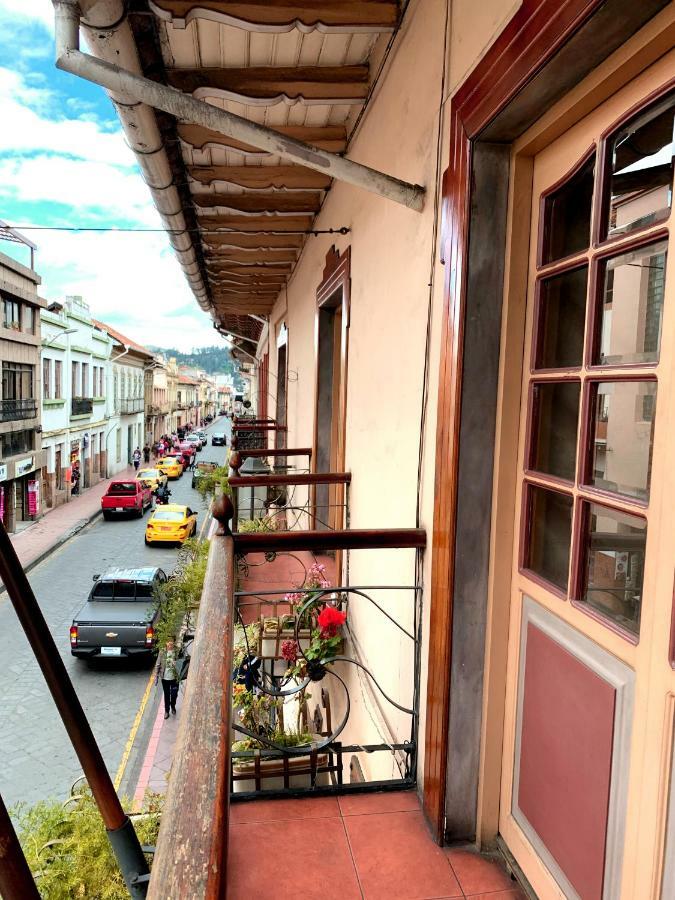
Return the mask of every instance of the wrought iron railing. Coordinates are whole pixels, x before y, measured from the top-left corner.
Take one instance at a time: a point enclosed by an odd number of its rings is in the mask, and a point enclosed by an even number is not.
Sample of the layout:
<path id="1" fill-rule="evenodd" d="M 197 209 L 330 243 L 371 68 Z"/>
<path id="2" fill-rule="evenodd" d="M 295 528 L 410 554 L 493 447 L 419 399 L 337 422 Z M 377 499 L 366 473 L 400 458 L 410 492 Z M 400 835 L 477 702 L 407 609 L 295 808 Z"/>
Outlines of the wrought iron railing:
<path id="1" fill-rule="evenodd" d="M 8 399 L 0 401 L 0 421 L 4 422 L 35 418 L 37 415 L 37 401 L 34 399 Z"/>
<path id="2" fill-rule="evenodd" d="M 336 530 L 349 525 L 349 488 L 352 476 L 349 472 L 264 474 L 244 474 L 240 467 L 242 459 L 238 450 L 230 455 L 230 464 L 235 473 L 229 479 L 235 509 L 233 530 L 237 532 L 244 530 L 292 531 L 298 529 Z"/>
<path id="3" fill-rule="evenodd" d="M 91 414 L 93 410 L 93 398 L 89 397 L 73 397 L 71 401 L 71 415 L 78 415 Z"/>

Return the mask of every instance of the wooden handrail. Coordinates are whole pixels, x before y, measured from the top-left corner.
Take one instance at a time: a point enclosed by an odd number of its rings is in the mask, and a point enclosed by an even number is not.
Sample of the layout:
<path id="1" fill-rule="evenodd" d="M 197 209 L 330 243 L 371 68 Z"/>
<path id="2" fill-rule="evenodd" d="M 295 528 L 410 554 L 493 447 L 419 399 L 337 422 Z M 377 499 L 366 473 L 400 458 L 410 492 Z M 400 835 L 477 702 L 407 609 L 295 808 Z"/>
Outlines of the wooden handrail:
<path id="1" fill-rule="evenodd" d="M 234 621 L 234 591 L 235 585 L 233 540 L 229 534 L 214 536 L 211 543 L 185 697 L 181 713 L 172 767 L 152 869 L 148 900 L 166 900 L 170 898 L 190 898 L 194 900 L 218 900 L 226 894 L 227 845 L 228 840 L 231 752 L 231 679 Z"/>
<path id="2" fill-rule="evenodd" d="M 382 549 L 424 548 L 426 544 L 426 533 L 424 529 L 374 529 L 370 530 L 340 530 L 233 533 L 235 553 L 313 550 Z"/>
<path id="3" fill-rule="evenodd" d="M 344 484 L 349 484 L 351 480 L 351 472 L 330 472 L 325 473 L 278 474 L 274 475 L 249 475 L 231 476 L 227 479 L 231 487 L 256 487 L 292 485 Z"/>
<path id="4" fill-rule="evenodd" d="M 312 448 L 268 448 L 259 449 L 241 450 L 238 451 L 242 459 L 247 457 L 254 458 L 276 457 L 299 456 L 305 456 L 312 457 Z"/>

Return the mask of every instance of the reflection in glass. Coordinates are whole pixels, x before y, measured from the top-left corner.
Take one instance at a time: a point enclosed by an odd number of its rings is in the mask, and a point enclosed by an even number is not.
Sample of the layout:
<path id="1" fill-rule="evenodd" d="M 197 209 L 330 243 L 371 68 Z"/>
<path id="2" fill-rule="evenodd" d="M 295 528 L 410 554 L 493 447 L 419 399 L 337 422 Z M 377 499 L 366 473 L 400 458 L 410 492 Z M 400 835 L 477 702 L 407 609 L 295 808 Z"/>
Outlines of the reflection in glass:
<path id="1" fill-rule="evenodd" d="M 601 382 L 594 387 L 597 392 L 593 410 L 592 430 L 593 434 L 591 484 L 597 487 L 646 501 L 649 493 L 657 386 L 654 381 L 628 381 L 624 382 Z"/>
<path id="2" fill-rule="evenodd" d="M 635 634 L 639 633 L 646 537 L 646 522 L 640 518 L 621 513 L 596 504 L 587 504 L 586 531 L 583 537 L 585 557 L 584 581 L 581 601 L 617 624 Z"/>
<path id="3" fill-rule="evenodd" d="M 567 592 L 573 500 L 571 496 L 536 486 L 530 485 L 528 489 L 528 545 L 525 549 L 525 566 L 543 578 Z"/>
<path id="4" fill-rule="evenodd" d="M 582 363 L 584 337 L 588 267 L 584 266 L 543 280 L 540 284 L 538 326 L 535 365 L 536 369 L 547 369 L 580 367 Z"/>
<path id="5" fill-rule="evenodd" d="M 575 469 L 580 390 L 580 382 L 550 382 L 533 385 L 533 434 L 530 466 L 534 470 L 570 481 L 574 481 Z"/>
<path id="6" fill-rule="evenodd" d="M 607 229 L 607 236 L 626 233 L 651 225 L 668 217 L 672 203 L 675 109 L 675 95 L 671 95 L 638 116 L 627 126 L 620 130 L 608 144 L 608 155 L 610 166 Z"/>
<path id="7" fill-rule="evenodd" d="M 544 229 L 542 263 L 548 263 L 587 249 L 590 242 L 590 227 L 594 180 L 595 154 L 561 187 L 547 196 L 544 202 Z"/>
<path id="8" fill-rule="evenodd" d="M 601 330 L 598 350 L 595 354 L 593 364 L 614 365 L 658 362 L 660 346 L 667 253 L 667 241 L 656 244 L 638 249 L 609 260 L 605 265 L 602 305 Z"/>

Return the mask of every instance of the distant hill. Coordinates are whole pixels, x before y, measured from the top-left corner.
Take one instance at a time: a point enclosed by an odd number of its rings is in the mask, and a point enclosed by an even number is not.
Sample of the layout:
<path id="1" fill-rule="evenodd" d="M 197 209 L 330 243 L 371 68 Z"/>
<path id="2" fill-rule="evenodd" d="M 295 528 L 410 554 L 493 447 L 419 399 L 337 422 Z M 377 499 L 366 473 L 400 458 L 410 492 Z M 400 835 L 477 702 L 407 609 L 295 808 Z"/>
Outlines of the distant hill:
<path id="1" fill-rule="evenodd" d="M 189 353 L 182 352 L 174 348 L 167 348 L 147 345 L 153 352 L 162 353 L 166 358 L 175 357 L 179 365 L 191 366 L 202 369 L 209 374 L 224 374 L 233 375 L 235 387 L 241 387 L 242 383 L 237 363 L 231 358 L 229 348 L 221 345 L 207 347 L 195 348 Z"/>

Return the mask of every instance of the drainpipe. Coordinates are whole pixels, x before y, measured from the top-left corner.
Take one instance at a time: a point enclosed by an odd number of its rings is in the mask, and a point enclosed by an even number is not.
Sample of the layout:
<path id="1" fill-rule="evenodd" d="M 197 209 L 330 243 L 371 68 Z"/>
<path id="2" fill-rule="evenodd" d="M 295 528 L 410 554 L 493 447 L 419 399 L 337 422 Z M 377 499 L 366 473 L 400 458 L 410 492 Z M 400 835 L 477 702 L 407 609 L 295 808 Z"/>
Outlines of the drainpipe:
<path id="1" fill-rule="evenodd" d="M 121 0 L 81 0 L 79 7 L 73 0 L 54 0 L 56 19 L 56 67 L 100 85 L 108 90 L 117 106 L 125 129 L 139 127 L 124 117 L 128 114 L 138 116 L 138 123 L 152 135 L 153 124 L 158 139 L 140 152 L 145 155 L 158 153 L 161 144 L 151 107 L 163 110 L 182 121 L 197 124 L 307 167 L 362 188 L 418 211 L 423 209 L 425 192 L 423 187 L 405 182 L 366 166 L 282 135 L 268 128 L 189 96 L 178 90 L 143 77 L 134 40 Z M 79 49 L 80 14 L 84 15 L 90 47 L 96 56 L 82 54 Z M 170 174 L 167 167 L 165 181 L 153 189 L 161 193 L 169 190 Z"/>
<path id="2" fill-rule="evenodd" d="M 197 301 L 204 311 L 213 312 L 207 288 L 203 281 L 194 245 L 183 213 L 181 199 L 173 181 L 171 169 L 153 109 L 130 94 L 120 90 L 111 90 L 110 95 L 119 117 L 128 144 L 134 153 L 174 250 Z M 126 5 L 120 0 L 82 0 L 79 6 L 73 2 L 58 3 L 56 11 L 56 38 L 58 59 L 68 52 L 67 48 L 79 46 L 79 24 L 83 27 L 86 40 L 92 52 L 98 59 L 82 55 L 84 59 L 101 64 L 102 60 L 120 65 L 137 76 L 143 75 L 131 29 L 126 18 Z"/>

